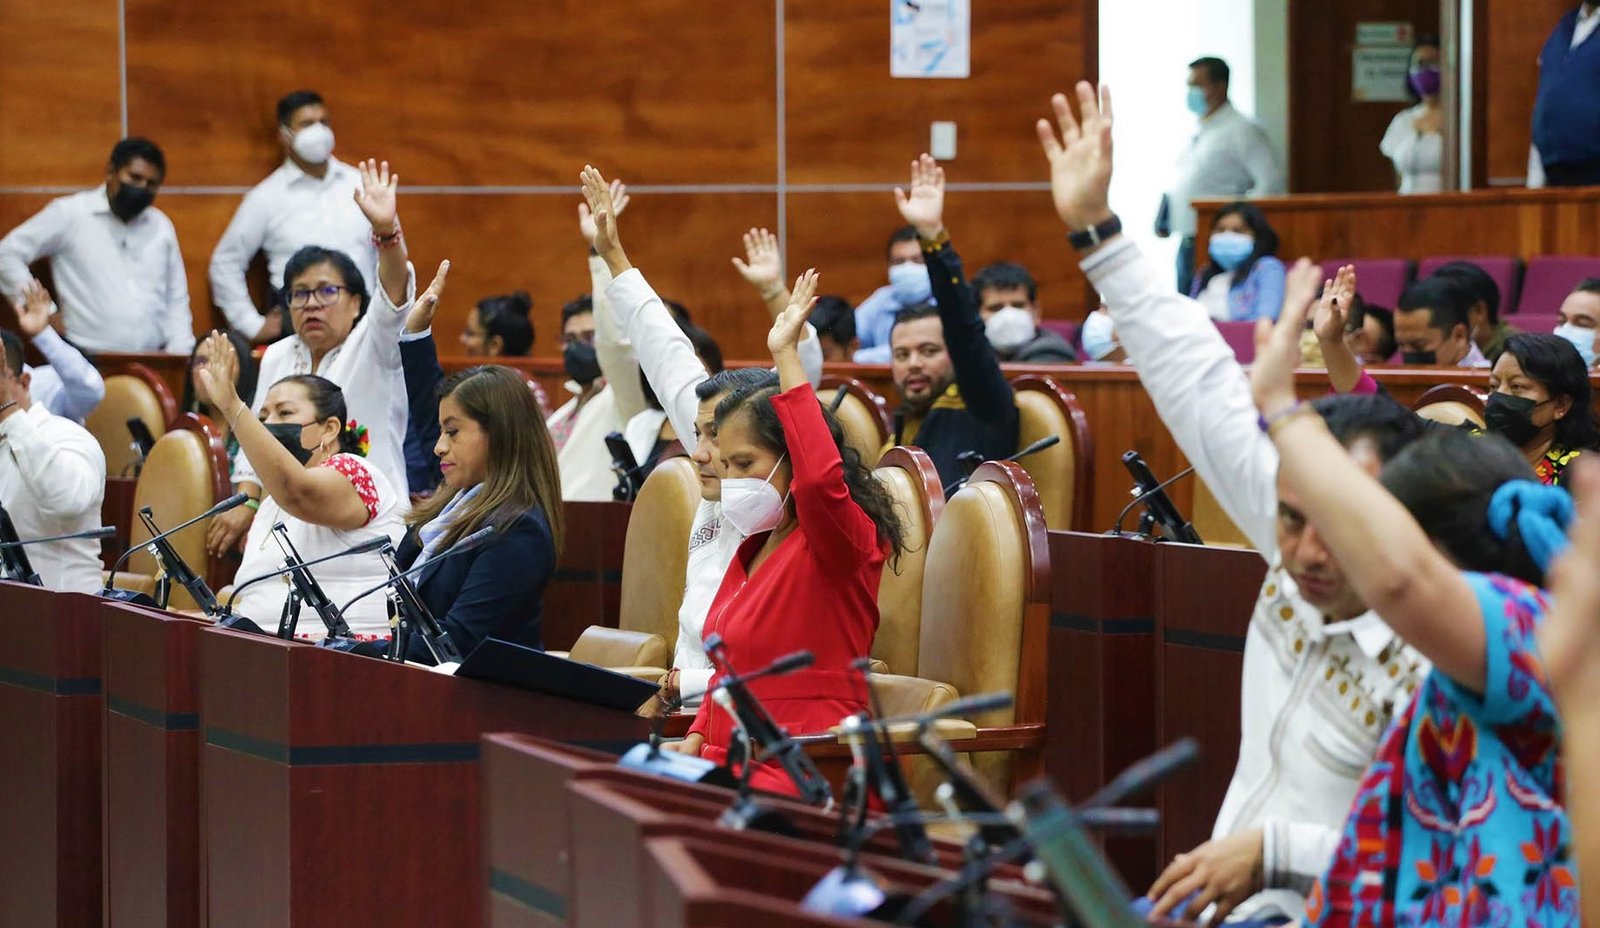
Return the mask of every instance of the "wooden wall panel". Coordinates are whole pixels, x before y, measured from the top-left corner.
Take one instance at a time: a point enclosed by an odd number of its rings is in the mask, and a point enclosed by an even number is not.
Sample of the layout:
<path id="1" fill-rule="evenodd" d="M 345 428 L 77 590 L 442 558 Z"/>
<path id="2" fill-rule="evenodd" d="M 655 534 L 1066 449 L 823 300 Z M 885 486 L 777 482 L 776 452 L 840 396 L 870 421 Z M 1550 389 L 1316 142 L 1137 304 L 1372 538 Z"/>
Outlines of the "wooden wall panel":
<path id="1" fill-rule="evenodd" d="M 1047 317 L 1080 319 L 1084 316 L 1085 288 L 1075 255 L 1065 241 L 1065 230 L 1052 207 L 1048 191 L 955 191 L 947 193 L 947 223 L 969 278 L 988 263 L 1006 259 L 1024 264 L 1039 282 L 1041 307 Z M 788 198 L 789 255 L 792 274 L 813 265 L 823 272 L 823 291 L 859 301 L 887 282 L 884 249 L 890 235 L 904 224 L 889 190 L 879 192 L 791 193 Z M 1043 159 L 1035 141 L 1031 152 L 1038 160 L 1039 176 L 1045 176 Z"/>
<path id="2" fill-rule="evenodd" d="M 68 2 L 42 2 L 38 0 L 0 0 L 0 34 L 5 38 L 0 53 L 0 146 L 0 186 L 69 184 L 82 168 L 102 175 L 108 154 L 120 135 L 117 0 L 72 0 Z"/>
<path id="3" fill-rule="evenodd" d="M 868 183 L 900 180 L 909 159 L 927 148 L 931 121 L 952 120 L 958 123 L 958 159 L 964 181 L 1032 181 L 1042 179 L 1032 122 L 1048 112 L 1048 97 L 1093 74 L 1096 4 L 1079 0 L 1021 0 L 972 4 L 971 78 L 964 80 L 910 80 L 890 78 L 888 4 L 849 0 L 808 0 L 786 4 L 788 180 L 797 184 Z"/>
<path id="4" fill-rule="evenodd" d="M 312 86 L 328 99 L 343 159 L 382 155 L 407 165 L 407 182 L 432 185 L 572 185 L 585 160 L 604 162 L 641 183 L 773 183 L 776 178 L 775 26 L 772 3 L 723 3 L 712 15 L 696 0 L 661 0 L 649 3 L 543 0 L 535 5 L 507 0 L 421 0 L 399 7 L 363 0 L 337 7 L 317 0 L 219 3 L 208 0 L 128 0 L 130 117 L 172 152 L 174 180 L 189 184 L 253 185 L 280 160 L 272 107 L 284 92 Z"/>
<path id="5" fill-rule="evenodd" d="M 1568 0 L 1478 0 L 1479 23 L 1485 34 L 1485 58 L 1482 63 L 1488 77 L 1481 114 L 1486 126 L 1485 139 L 1488 183 L 1522 183 L 1526 176 L 1534 104 L 1538 85 L 1537 59 L 1544 44 L 1559 19 L 1576 5 Z"/>

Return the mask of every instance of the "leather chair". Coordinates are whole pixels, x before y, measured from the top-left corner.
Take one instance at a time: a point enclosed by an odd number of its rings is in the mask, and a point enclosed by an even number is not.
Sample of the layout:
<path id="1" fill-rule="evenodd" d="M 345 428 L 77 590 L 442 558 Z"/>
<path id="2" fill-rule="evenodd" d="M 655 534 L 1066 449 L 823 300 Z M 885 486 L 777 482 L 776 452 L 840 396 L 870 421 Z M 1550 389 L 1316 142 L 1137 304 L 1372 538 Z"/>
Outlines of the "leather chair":
<path id="1" fill-rule="evenodd" d="M 165 531 L 197 515 L 228 496 L 230 491 L 226 449 L 218 432 L 206 418 L 188 412 L 174 421 L 172 429 L 158 438 L 145 463 L 135 488 L 134 511 L 149 505 L 155 523 Z M 179 556 L 215 590 L 220 585 L 205 549 L 207 523 L 198 524 L 168 540 Z M 137 550 L 129 557 L 127 583 L 119 573 L 118 587 L 149 590 L 158 571 L 154 557 L 144 550 Z M 185 611 L 199 608 L 183 587 L 173 586 L 168 607 Z M 152 537 L 136 516 L 130 532 L 131 543 L 137 545 Z"/>
<path id="2" fill-rule="evenodd" d="M 590 626 L 581 633 L 567 657 L 572 660 L 605 668 L 652 682 L 658 682 L 666 672 L 665 665 L 671 664 L 672 652 L 668 644 L 660 635 L 594 626 Z"/>
<path id="3" fill-rule="evenodd" d="M 1047 436 L 1058 435 L 1061 441 L 1054 446 L 1021 459 L 1019 463 L 1032 479 L 1042 505 L 1048 527 L 1053 530 L 1089 530 L 1093 499 L 1093 448 L 1085 414 L 1073 395 L 1049 376 L 1025 375 L 1011 380 L 1020 419 L 1019 450 Z"/>
<path id="4" fill-rule="evenodd" d="M 1429 389 L 1415 402 L 1413 409 L 1420 418 L 1453 426 L 1469 425 L 1478 429 L 1485 429 L 1484 413 L 1485 401 L 1484 396 L 1468 387 L 1458 384 L 1442 384 Z"/>
<path id="5" fill-rule="evenodd" d="M 841 391 L 846 394 L 834 412 L 846 439 L 846 443 L 860 454 L 864 465 L 868 467 L 875 466 L 892 432 L 892 421 L 885 398 L 855 378 L 824 377 L 818 395 L 823 405 L 832 408 Z"/>
<path id="6" fill-rule="evenodd" d="M 140 418 L 156 440 L 160 438 L 177 415 L 176 401 L 164 380 L 151 369 L 139 363 L 127 363 L 103 372 L 106 391 L 101 403 L 85 418 L 85 427 L 98 440 L 106 459 L 108 476 L 116 476 L 130 473 L 138 458 L 127 422 L 131 418 Z"/>
<path id="7" fill-rule="evenodd" d="M 880 621 L 870 656 L 883 662 L 889 673 L 913 677 L 917 674 L 924 574 L 930 536 L 945 502 L 938 474 L 930 458 L 921 449 L 897 447 L 884 453 L 873 473 L 897 503 L 896 510 L 904 528 L 907 548 L 897 561 L 885 565 L 878 594 Z"/>

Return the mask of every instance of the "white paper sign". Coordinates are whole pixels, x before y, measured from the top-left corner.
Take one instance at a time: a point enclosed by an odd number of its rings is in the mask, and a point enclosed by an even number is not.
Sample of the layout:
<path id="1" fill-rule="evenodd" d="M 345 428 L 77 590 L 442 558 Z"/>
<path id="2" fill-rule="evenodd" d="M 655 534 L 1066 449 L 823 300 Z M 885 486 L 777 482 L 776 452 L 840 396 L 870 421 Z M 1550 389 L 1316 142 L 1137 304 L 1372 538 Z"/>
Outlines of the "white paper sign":
<path id="1" fill-rule="evenodd" d="M 1408 22 L 1358 22 L 1356 32 L 1356 44 L 1366 46 L 1411 46 L 1414 41 L 1414 26 Z"/>
<path id="2" fill-rule="evenodd" d="M 1411 50 L 1405 47 L 1391 48 L 1358 48 L 1353 51 L 1353 99 L 1358 102 L 1411 102 L 1407 89 Z"/>
<path id="3" fill-rule="evenodd" d="M 895 78 L 968 78 L 970 66 L 970 0 L 891 0 L 891 76 Z"/>

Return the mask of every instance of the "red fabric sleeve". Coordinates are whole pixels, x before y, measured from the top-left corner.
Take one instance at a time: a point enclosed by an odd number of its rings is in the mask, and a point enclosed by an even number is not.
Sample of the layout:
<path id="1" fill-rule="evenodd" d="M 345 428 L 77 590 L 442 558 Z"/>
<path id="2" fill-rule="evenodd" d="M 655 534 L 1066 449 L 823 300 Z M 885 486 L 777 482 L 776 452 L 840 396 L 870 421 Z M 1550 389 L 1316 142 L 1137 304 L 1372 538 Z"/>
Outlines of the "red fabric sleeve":
<path id="1" fill-rule="evenodd" d="M 849 576 L 882 550 L 875 521 L 852 499 L 845 481 L 840 453 L 832 439 L 818 398 L 809 384 L 802 384 L 772 398 L 773 406 L 782 424 L 793 471 L 791 489 L 801 530 L 805 533 L 809 547 L 829 572 Z"/>
<path id="2" fill-rule="evenodd" d="M 1349 392 L 1349 395 L 1373 395 L 1379 392 L 1378 382 L 1367 372 L 1363 370 L 1358 380 Z M 1328 394 L 1338 394 L 1337 390 L 1331 387 Z"/>
<path id="3" fill-rule="evenodd" d="M 374 482 L 366 463 L 357 456 L 349 454 L 336 454 L 328 459 L 322 466 L 331 468 L 347 478 L 357 493 L 367 512 L 367 523 L 377 516 L 379 499 Z"/>
<path id="4" fill-rule="evenodd" d="M 697 711 L 695 719 L 687 733 L 689 735 L 698 734 L 704 738 L 708 738 L 709 720 L 709 713 L 714 701 L 710 697 L 708 693 L 701 703 Z"/>

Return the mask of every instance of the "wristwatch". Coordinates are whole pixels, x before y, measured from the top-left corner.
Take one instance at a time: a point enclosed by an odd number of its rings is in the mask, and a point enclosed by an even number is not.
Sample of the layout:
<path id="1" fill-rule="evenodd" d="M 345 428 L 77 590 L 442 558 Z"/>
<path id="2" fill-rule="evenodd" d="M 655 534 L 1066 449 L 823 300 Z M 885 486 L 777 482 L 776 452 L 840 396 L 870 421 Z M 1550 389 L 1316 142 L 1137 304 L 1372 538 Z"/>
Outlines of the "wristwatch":
<path id="1" fill-rule="evenodd" d="M 1077 250 L 1085 250 L 1095 247 L 1107 239 L 1123 232 L 1123 226 L 1119 217 L 1114 214 L 1109 219 L 1098 225 L 1083 230 L 1071 231 L 1068 236 L 1069 243 Z"/>

